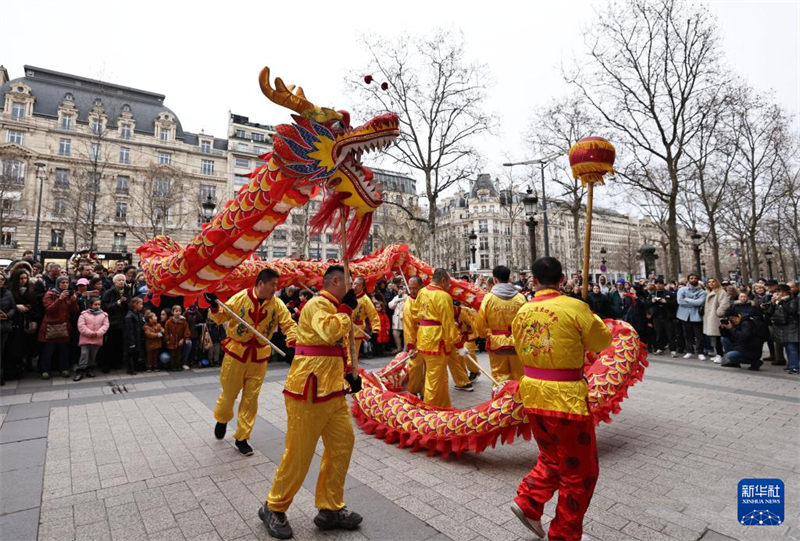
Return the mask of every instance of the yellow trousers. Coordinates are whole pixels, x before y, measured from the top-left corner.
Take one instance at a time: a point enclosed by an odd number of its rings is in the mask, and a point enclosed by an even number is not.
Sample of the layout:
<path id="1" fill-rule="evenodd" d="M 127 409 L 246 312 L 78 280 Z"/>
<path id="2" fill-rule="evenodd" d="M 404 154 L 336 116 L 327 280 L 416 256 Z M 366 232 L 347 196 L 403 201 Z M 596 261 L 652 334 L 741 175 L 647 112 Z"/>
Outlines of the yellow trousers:
<path id="1" fill-rule="evenodd" d="M 241 391 L 241 398 L 238 411 L 237 427 L 233 437 L 237 440 L 248 440 L 257 416 L 258 404 L 258 399 L 263 381 L 267 371 L 267 362 L 258 363 L 248 362 L 244 363 L 225 355 L 220 373 L 221 392 L 218 398 L 214 413 L 216 421 L 222 423 L 227 423 L 234 417 L 233 406 Z"/>
<path id="2" fill-rule="evenodd" d="M 473 357 L 468 357 L 464 360 L 467 371 L 471 373 L 480 373 L 480 369 L 476 361 L 471 358 Z M 477 357 L 477 346 L 474 341 L 470 342 L 466 342 L 464 345 L 476 359 Z"/>
<path id="3" fill-rule="evenodd" d="M 269 510 L 277 512 L 286 512 L 307 475 L 319 438 L 323 439 L 324 449 L 316 490 L 316 508 L 328 510 L 338 510 L 344 507 L 344 485 L 354 445 L 354 434 L 346 398 L 341 396 L 324 402 L 314 403 L 301 401 L 286 397 L 287 425 L 284 454 L 276 471 L 274 481 L 266 500 Z"/>
<path id="4" fill-rule="evenodd" d="M 451 407 L 449 392 L 449 380 L 447 368 L 448 367 L 447 356 L 443 355 L 429 355 L 420 353 L 417 358 L 421 357 L 424 364 L 424 401 L 429 404 L 440 407 Z"/>
<path id="5" fill-rule="evenodd" d="M 458 350 L 454 349 L 447 358 L 447 366 L 451 376 L 456 386 L 462 387 L 470 383 L 465 359 L 458 354 Z"/>
<path id="6" fill-rule="evenodd" d="M 516 354 L 508 355 L 499 355 L 495 353 L 489 352 L 490 363 L 492 374 L 498 382 L 502 382 L 512 379 L 518 381 L 521 379 L 524 372 L 523 365 Z"/>
<path id="7" fill-rule="evenodd" d="M 412 394 L 418 394 L 423 391 L 425 378 L 425 367 L 421 354 L 417 354 L 416 357 L 407 361 L 408 380 L 407 391 Z"/>

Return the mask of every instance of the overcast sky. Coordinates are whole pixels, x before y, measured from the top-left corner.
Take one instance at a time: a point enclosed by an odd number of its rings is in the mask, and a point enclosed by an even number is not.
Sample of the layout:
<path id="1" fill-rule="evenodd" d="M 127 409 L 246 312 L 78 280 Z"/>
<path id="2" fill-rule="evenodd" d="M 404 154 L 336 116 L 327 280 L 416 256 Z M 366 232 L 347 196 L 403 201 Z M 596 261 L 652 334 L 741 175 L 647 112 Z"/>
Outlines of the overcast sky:
<path id="1" fill-rule="evenodd" d="M 264 64 L 288 83 L 302 84 L 312 102 L 348 109 L 354 98 L 345 91 L 344 75 L 367 64 L 367 57 L 357 40 L 365 32 L 389 37 L 403 32 L 422 32 L 438 27 L 452 27 L 464 31 L 469 57 L 488 66 L 494 84 L 489 93 L 488 109 L 499 117 L 498 135 L 483 138 L 486 172 L 499 175 L 506 157 L 515 161 L 533 158 L 523 141 L 533 109 L 566 92 L 559 67 L 583 49 L 582 31 L 604 2 L 405 1 L 252 2 L 238 1 L 65 1 L 3 0 L 0 4 L 0 59 L 12 79 L 23 75 L 23 65 L 28 64 L 166 94 L 166 105 L 176 112 L 186 130 L 226 137 L 227 111 L 249 116 L 252 121 L 274 125 L 288 121 L 288 112 L 269 102 L 260 92 L 256 77 Z M 730 67 L 760 90 L 774 89 L 778 101 L 792 114 L 800 113 L 800 1 L 714 1 L 709 4 L 721 27 L 724 54 Z"/>

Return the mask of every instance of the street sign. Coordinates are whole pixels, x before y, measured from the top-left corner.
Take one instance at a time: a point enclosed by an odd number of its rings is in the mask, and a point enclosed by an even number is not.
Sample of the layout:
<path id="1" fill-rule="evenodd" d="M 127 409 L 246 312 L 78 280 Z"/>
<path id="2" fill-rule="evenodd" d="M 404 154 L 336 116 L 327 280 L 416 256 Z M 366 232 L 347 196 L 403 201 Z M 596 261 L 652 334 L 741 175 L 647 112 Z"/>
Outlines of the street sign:
<path id="1" fill-rule="evenodd" d="M 475 263 L 470 263 L 470 265 L 469 269 L 471 273 L 473 273 L 477 272 L 477 264 Z"/>
<path id="2" fill-rule="evenodd" d="M 601 265 L 600 268 L 601 272 L 607 272 L 607 268 L 606 265 Z"/>

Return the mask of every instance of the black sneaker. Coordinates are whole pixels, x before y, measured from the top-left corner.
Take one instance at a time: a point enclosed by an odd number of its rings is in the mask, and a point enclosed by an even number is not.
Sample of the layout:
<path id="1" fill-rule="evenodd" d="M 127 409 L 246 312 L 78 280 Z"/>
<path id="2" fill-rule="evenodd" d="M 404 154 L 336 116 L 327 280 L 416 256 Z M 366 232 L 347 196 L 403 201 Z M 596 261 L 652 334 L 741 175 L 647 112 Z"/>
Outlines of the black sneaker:
<path id="1" fill-rule="evenodd" d="M 323 530 L 340 529 L 346 529 L 350 530 L 357 529 L 363 520 L 362 516 L 354 512 L 350 511 L 345 507 L 337 511 L 327 510 L 320 509 L 318 515 L 314 518 L 314 522 L 317 527 Z"/>
<path id="2" fill-rule="evenodd" d="M 759 371 L 761 366 L 762 366 L 763 362 L 763 361 L 758 360 L 760 361 L 753 362 L 748 369 L 748 370 L 753 371 Z"/>
<path id="3" fill-rule="evenodd" d="M 478 372 L 469 372 L 469 373 L 468 377 L 470 382 L 472 382 L 476 380 L 480 375 L 480 373 Z"/>
<path id="4" fill-rule="evenodd" d="M 78 371 L 77 370 L 73 378 L 74 383 L 75 382 L 78 382 L 82 380 L 84 376 L 84 375 L 82 372 Z"/>
<path id="5" fill-rule="evenodd" d="M 215 437 L 219 440 L 224 439 L 226 432 L 227 427 L 227 423 L 223 423 L 217 422 L 215 426 L 214 433 Z"/>
<path id="6" fill-rule="evenodd" d="M 40 377 L 41 380 L 49 380 L 50 378 L 50 374 L 47 372 L 43 372 Z"/>
<path id="7" fill-rule="evenodd" d="M 246 456 L 250 456 L 253 455 L 253 450 L 251 446 L 247 442 L 247 440 L 235 440 L 235 444 L 240 453 Z"/>
<path id="8" fill-rule="evenodd" d="M 797 368 L 793 368 L 788 371 L 790 375 L 798 375 L 799 371 L 800 372 Z"/>
<path id="9" fill-rule="evenodd" d="M 293 537 L 293 532 L 291 527 L 289 524 L 285 513 L 281 512 L 274 512 L 269 510 L 266 505 L 262 505 L 258 511 L 258 515 L 264 524 L 270 536 L 279 539 L 289 539 Z"/>
<path id="10" fill-rule="evenodd" d="M 90 378 L 94 378 L 95 376 L 93 370 L 89 369 L 86 373 L 86 377 Z"/>
<path id="11" fill-rule="evenodd" d="M 470 383 L 465 384 L 467 385 L 461 386 L 455 386 L 455 389 L 460 391 L 469 392 L 473 392 L 474 390 L 474 386 Z"/>

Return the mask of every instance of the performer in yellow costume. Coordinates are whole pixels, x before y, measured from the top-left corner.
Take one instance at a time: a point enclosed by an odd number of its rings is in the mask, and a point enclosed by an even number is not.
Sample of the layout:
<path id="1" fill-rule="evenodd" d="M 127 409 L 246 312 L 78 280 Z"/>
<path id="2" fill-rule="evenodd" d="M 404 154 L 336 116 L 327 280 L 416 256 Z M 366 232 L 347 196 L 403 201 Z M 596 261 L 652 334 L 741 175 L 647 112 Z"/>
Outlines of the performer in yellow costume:
<path id="1" fill-rule="evenodd" d="M 422 392 L 424 384 L 425 374 L 424 365 L 422 359 L 418 354 L 416 345 L 417 339 L 418 324 L 417 305 L 416 300 L 423 283 L 421 278 L 417 276 L 413 276 L 408 279 L 409 297 L 405 302 L 403 306 L 403 331 L 406 350 L 411 358 L 407 361 L 408 379 L 408 385 L 407 390 L 412 394 L 416 395 Z"/>
<path id="2" fill-rule="evenodd" d="M 420 290 L 416 300 L 418 323 L 416 347 L 425 366 L 424 401 L 438 407 L 451 407 L 448 385 L 447 358 L 454 347 L 462 358 L 468 356 L 468 350 L 464 348 L 454 322 L 453 298 L 446 292 L 450 286 L 449 275 L 445 269 L 437 268 L 433 274 L 432 284 Z"/>
<path id="3" fill-rule="evenodd" d="M 366 323 L 368 320 L 372 332 L 379 332 L 380 328 L 380 323 L 378 315 L 373 302 L 366 292 L 366 285 L 363 277 L 358 277 L 353 280 L 353 287 L 358 301 L 358 305 L 353 311 L 352 318 L 353 324 L 363 332 L 355 331 L 354 336 L 356 341 L 355 352 L 356 362 L 359 358 L 360 350 L 362 344 L 366 339 Z"/>
<path id="4" fill-rule="evenodd" d="M 216 419 L 215 436 L 223 440 L 227 429 L 227 424 L 233 417 L 233 406 L 241 391 L 241 397 L 237 420 L 237 428 L 234 434 L 237 449 L 246 456 L 253 455 L 253 450 L 247 442 L 256 419 L 260 391 L 267 369 L 267 362 L 271 355 L 271 347 L 262 343 L 242 324 L 234 326 L 235 322 L 228 325 L 226 338 L 222 343 L 222 348 L 225 353 L 220 373 L 221 391 L 217 401 L 214 414 Z M 253 288 L 240 291 L 224 304 L 269 340 L 278 324 L 287 339 L 287 345 L 293 346 L 295 338 L 295 324 L 285 304 L 275 295 L 280 274 L 271 269 L 265 269 L 259 273 Z M 211 307 L 209 318 L 219 325 L 231 321 L 229 314 L 218 307 L 216 294 L 206 292 L 205 297 Z"/>
<path id="5" fill-rule="evenodd" d="M 457 390 L 471 392 L 475 389 L 471 383 L 480 373 L 480 369 L 471 356 L 463 357 L 459 355 L 458 351 L 454 348 L 450 353 L 447 359 L 448 368 Z M 477 334 L 475 330 L 475 322 L 476 312 L 470 307 L 461 305 L 454 300 L 454 314 L 456 329 L 461 341 L 470 354 L 474 355 L 477 348 L 475 341 Z"/>
<path id="6" fill-rule="evenodd" d="M 555 517 L 550 524 L 549 539 L 581 540 L 583 519 L 590 502 L 599 472 L 594 423 L 588 408 L 588 387 L 583 370 L 586 351 L 599 352 L 611 345 L 611 333 L 601 319 L 592 313 L 587 304 L 581 300 L 562 295 L 557 291 L 564 278 L 561 265 L 555 258 L 545 257 L 537 260 L 532 269 L 536 291 L 534 299 L 520 309 L 512 324 L 513 338 L 524 367 L 524 376 L 520 383 L 519 392 L 540 452 L 536 464 L 518 487 L 512 510 L 525 526 L 541 537 L 545 536 L 541 518 L 545 503 L 558 491 L 558 500 Z"/>
<path id="7" fill-rule="evenodd" d="M 325 444 L 316 491 L 316 507 L 320 510 L 313 522 L 321 529 L 356 529 L 362 521 L 361 516 L 346 509 L 344 502 L 344 484 L 354 444 L 354 433 L 345 394 L 345 381 L 349 384 L 350 392 L 358 392 L 361 388 L 361 379 L 347 370 L 347 351 L 351 324 L 351 314 L 358 304 L 355 291 L 345 291 L 344 268 L 334 264 L 326 272 L 323 279 L 323 290 L 306 304 L 301 313 L 297 330 L 296 354 L 286 380 L 284 392 L 287 415 L 287 428 L 284 453 L 265 503 L 259 510 L 259 515 L 271 536 L 281 539 L 291 538 L 293 533 L 285 514 L 305 479 L 320 436 Z"/>
<path id="8" fill-rule="evenodd" d="M 518 380 L 522 377 L 523 369 L 514 345 L 514 340 L 511 334 L 511 324 L 520 308 L 526 303 L 525 297 L 509 282 L 511 273 L 509 268 L 501 265 L 493 268 L 493 276 L 494 284 L 490 292 L 484 297 L 477 315 L 476 323 L 478 335 L 486 339 L 486 348 L 489 355 L 491 368 L 493 376 L 500 382 L 506 381 L 510 379 Z"/>

